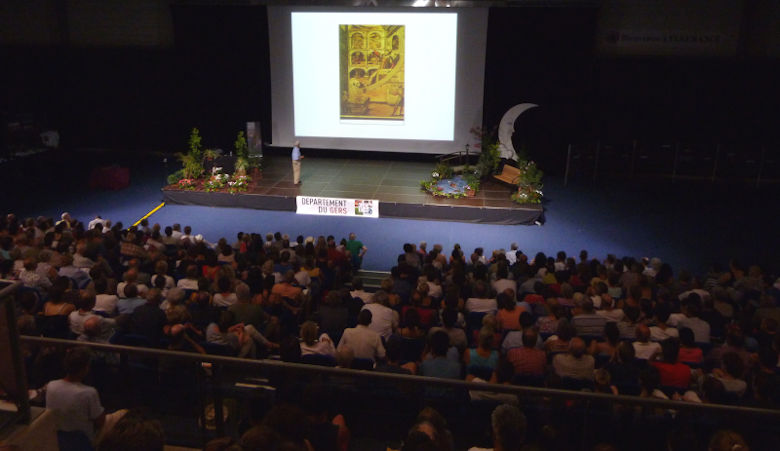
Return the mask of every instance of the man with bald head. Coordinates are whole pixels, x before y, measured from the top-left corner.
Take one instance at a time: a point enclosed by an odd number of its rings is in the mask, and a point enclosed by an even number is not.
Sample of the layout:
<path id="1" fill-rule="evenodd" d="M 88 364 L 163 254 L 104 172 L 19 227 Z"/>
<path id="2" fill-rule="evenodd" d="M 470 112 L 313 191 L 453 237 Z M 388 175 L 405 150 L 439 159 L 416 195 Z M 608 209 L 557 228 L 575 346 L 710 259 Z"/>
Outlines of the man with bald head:
<path id="1" fill-rule="evenodd" d="M 595 360 L 591 355 L 586 354 L 586 344 L 580 337 L 575 337 L 570 341 L 569 352 L 556 355 L 553 359 L 553 367 L 556 374 L 562 378 L 568 378 L 588 380 L 593 380 L 594 376 Z"/>
<path id="2" fill-rule="evenodd" d="M 661 353 L 662 349 L 659 343 L 650 341 L 651 332 L 649 327 L 644 324 L 639 324 L 636 328 L 635 337 L 636 335 L 636 341 L 632 343 L 635 350 L 636 359 L 650 360 L 656 355 Z"/>

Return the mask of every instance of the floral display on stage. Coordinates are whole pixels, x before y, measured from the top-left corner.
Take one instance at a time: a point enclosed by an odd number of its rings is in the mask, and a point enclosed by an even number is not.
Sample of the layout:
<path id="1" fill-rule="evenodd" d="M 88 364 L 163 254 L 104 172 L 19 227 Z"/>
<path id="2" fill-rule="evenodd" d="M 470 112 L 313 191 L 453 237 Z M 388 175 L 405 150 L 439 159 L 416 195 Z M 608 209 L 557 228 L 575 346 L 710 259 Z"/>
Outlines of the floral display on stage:
<path id="1" fill-rule="evenodd" d="M 495 137 L 495 130 L 488 131 L 481 127 L 471 128 L 472 134 L 479 142 L 473 146 L 480 150 L 478 159 L 474 166 L 469 164 L 469 150 L 443 157 L 431 173 L 431 178 L 420 182 L 423 190 L 434 196 L 453 198 L 474 197 L 479 190 L 482 181 L 494 179 L 513 186 L 509 199 L 520 204 L 540 204 L 543 198 L 542 185 L 543 173 L 534 162 L 526 158 L 524 153 L 511 160 L 501 160 L 498 142 Z M 457 159 L 459 163 L 465 160 L 465 164 L 452 165 L 448 162 Z"/>
<path id="2" fill-rule="evenodd" d="M 248 145 L 243 131 L 238 133 L 234 146 L 235 155 L 234 170 L 232 174 L 224 173 L 222 167 L 216 165 L 219 154 L 217 150 L 203 148 L 201 137 L 198 128 L 193 128 L 188 141 L 189 149 L 187 153 L 178 153 L 177 158 L 182 164 L 182 168 L 168 176 L 168 182 L 171 186 L 182 190 L 214 192 L 227 192 L 233 194 L 247 191 L 254 180 L 261 179 L 260 163 L 253 163 L 248 154 Z"/>

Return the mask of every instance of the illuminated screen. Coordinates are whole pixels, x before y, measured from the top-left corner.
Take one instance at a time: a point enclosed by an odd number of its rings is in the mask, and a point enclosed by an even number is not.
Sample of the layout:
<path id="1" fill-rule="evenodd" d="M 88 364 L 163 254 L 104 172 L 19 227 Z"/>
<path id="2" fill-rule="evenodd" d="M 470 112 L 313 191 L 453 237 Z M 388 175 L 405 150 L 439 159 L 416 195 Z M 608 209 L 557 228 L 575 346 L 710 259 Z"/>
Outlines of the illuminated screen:
<path id="1" fill-rule="evenodd" d="M 450 10 L 443 12 L 418 12 L 407 9 L 383 12 L 325 11 L 304 10 L 281 7 L 269 7 L 269 19 L 272 86 L 272 139 L 274 145 L 287 146 L 299 138 L 304 147 L 436 153 L 452 152 L 471 142 L 470 128 L 481 124 L 485 35 L 487 13 L 484 9 Z"/>

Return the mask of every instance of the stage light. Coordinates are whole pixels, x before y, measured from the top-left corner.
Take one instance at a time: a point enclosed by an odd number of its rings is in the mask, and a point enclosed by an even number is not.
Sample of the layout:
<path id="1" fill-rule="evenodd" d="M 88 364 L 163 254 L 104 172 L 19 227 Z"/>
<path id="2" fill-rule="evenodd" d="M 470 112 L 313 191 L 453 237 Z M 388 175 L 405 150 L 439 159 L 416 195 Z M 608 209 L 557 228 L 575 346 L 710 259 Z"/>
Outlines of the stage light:
<path id="1" fill-rule="evenodd" d="M 412 7 L 425 7 L 434 6 L 434 1 L 432 0 L 417 0 L 413 3 Z"/>

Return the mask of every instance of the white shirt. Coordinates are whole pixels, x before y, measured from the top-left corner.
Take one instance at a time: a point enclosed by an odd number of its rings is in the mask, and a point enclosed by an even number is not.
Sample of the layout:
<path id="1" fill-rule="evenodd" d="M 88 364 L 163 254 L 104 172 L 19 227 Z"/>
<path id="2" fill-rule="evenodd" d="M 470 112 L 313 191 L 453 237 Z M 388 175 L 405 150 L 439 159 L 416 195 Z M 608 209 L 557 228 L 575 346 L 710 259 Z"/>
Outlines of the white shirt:
<path id="1" fill-rule="evenodd" d="M 385 355 L 385 350 L 381 340 L 380 335 L 367 327 L 359 324 L 358 327 L 345 329 L 337 349 L 341 350 L 345 347 L 352 349 L 355 358 L 372 359 L 376 361 L 378 359 L 384 359 Z"/>
<path id="2" fill-rule="evenodd" d="M 350 296 L 353 298 L 359 298 L 362 300 L 364 304 L 368 304 L 373 303 L 373 294 L 365 291 L 363 290 L 353 290 L 355 291 L 350 291 Z"/>
<path id="3" fill-rule="evenodd" d="M 504 292 L 507 288 L 512 289 L 515 294 L 517 294 L 517 285 L 516 281 L 509 279 L 503 278 L 505 279 L 499 279 L 492 282 L 492 286 L 496 293 L 500 293 Z"/>
<path id="4" fill-rule="evenodd" d="M 398 327 L 399 321 L 399 316 L 397 311 L 378 303 L 371 303 L 364 306 L 361 310 L 369 310 L 372 314 L 372 320 L 368 328 L 376 332 L 386 339 L 392 335 L 394 329 Z"/>
<path id="5" fill-rule="evenodd" d="M 58 430 L 69 431 L 83 431 L 90 441 L 94 440 L 95 433 L 94 426 L 94 420 L 104 413 L 97 391 L 92 387 L 79 383 L 73 383 L 61 379 L 48 382 L 46 394 L 46 407 L 53 410 L 56 416 Z"/>
<path id="6" fill-rule="evenodd" d="M 469 312 L 479 312 L 477 313 L 486 312 L 484 313 L 492 312 L 496 312 L 497 308 L 497 303 L 496 299 L 490 298 L 468 298 L 465 305 L 465 309 Z"/>
<path id="7" fill-rule="evenodd" d="M 110 315 L 114 315 L 116 312 L 116 308 L 118 300 L 118 296 L 114 295 L 106 294 L 97 294 L 96 297 L 96 301 L 95 306 L 93 310 L 100 311 L 104 312 Z"/>
<path id="8" fill-rule="evenodd" d="M 104 228 L 107 220 L 97 217 L 96 218 L 89 222 L 88 225 L 88 229 L 94 229 L 97 224 L 101 224 Z"/>
<path id="9" fill-rule="evenodd" d="M 669 338 L 679 338 L 679 331 L 672 327 L 667 326 L 665 330 L 657 326 L 653 326 L 649 328 L 651 335 L 650 340 L 659 342 Z"/>
<path id="10" fill-rule="evenodd" d="M 662 349 L 659 343 L 650 341 L 646 343 L 635 341 L 633 345 L 635 352 L 635 358 L 640 359 L 648 360 L 656 354 L 660 354 Z"/>
<path id="11" fill-rule="evenodd" d="M 198 290 L 198 281 L 195 279 L 191 279 L 183 278 L 185 279 L 180 279 L 177 283 L 177 287 L 186 290 Z"/>
<path id="12" fill-rule="evenodd" d="M 221 293 L 216 293 L 213 298 L 213 305 L 220 307 L 229 307 L 237 302 L 237 297 L 235 293 L 229 293 L 228 295 L 224 295 Z"/>

